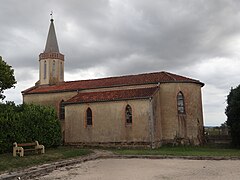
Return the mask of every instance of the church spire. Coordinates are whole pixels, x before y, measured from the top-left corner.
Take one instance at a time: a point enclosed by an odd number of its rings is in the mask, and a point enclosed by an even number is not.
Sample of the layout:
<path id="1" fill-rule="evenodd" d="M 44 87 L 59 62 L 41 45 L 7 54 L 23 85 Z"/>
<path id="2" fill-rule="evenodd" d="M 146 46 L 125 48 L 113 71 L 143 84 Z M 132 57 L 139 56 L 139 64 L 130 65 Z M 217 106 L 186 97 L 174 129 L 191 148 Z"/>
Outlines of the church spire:
<path id="1" fill-rule="evenodd" d="M 49 30 L 46 43 L 45 49 L 43 53 L 40 53 L 39 58 L 40 67 L 39 74 L 39 80 L 38 84 L 41 85 L 50 85 L 57 84 L 63 82 L 64 82 L 64 55 L 59 52 L 58 44 L 53 21 L 52 14 L 51 12 L 51 17 Z"/>
<path id="2" fill-rule="evenodd" d="M 58 42 L 57 44 L 57 39 L 56 35 L 53 21 L 54 21 L 52 17 L 52 12 L 51 14 L 50 25 L 48 35 L 46 44 L 44 53 L 56 52 L 59 53 Z"/>

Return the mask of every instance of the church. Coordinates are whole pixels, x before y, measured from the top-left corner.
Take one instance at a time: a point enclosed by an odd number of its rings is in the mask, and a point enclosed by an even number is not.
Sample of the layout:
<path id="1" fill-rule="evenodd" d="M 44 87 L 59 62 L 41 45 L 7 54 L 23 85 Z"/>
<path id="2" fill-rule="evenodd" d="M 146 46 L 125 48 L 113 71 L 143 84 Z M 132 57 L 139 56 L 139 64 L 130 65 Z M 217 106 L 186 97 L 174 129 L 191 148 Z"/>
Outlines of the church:
<path id="1" fill-rule="evenodd" d="M 202 143 L 203 139 L 203 117 L 201 88 L 205 85 L 201 81 L 164 71 L 120 76 L 86 80 L 68 81 L 64 81 L 64 56 L 59 50 L 53 19 L 51 19 L 48 35 L 44 52 L 40 53 L 39 58 L 39 80 L 34 86 L 22 91 L 23 102 L 28 103 L 53 106 L 57 111 L 61 124 L 64 143 L 68 145 L 109 146 L 138 146 L 155 148 L 168 143 L 176 143 L 198 145 Z"/>

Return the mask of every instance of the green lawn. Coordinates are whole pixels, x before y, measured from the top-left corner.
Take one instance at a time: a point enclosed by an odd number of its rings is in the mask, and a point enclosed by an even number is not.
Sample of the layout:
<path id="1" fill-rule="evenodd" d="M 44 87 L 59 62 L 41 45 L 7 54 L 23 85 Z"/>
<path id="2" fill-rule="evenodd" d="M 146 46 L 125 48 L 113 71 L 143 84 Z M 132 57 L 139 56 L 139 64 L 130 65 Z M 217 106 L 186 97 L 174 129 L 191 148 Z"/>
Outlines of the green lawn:
<path id="1" fill-rule="evenodd" d="M 30 154 L 23 157 L 13 157 L 11 153 L 5 154 L 0 154 L 0 173 L 4 171 L 10 171 L 15 170 L 21 168 L 28 167 L 41 164 L 52 162 L 69 158 L 86 155 L 91 153 L 91 151 L 87 149 L 81 149 L 69 147 L 57 147 L 59 148 L 51 149 L 46 149 L 46 153 L 44 154 L 38 155 L 34 154 Z"/>
<path id="2" fill-rule="evenodd" d="M 193 147 L 187 146 L 189 147 L 163 147 L 156 149 L 119 149 L 113 150 L 114 153 L 124 155 L 162 155 L 181 156 L 212 156 L 217 157 L 215 156 L 234 157 L 240 157 L 240 150 L 238 149 L 221 148 L 211 147 L 213 148 L 207 147 Z"/>

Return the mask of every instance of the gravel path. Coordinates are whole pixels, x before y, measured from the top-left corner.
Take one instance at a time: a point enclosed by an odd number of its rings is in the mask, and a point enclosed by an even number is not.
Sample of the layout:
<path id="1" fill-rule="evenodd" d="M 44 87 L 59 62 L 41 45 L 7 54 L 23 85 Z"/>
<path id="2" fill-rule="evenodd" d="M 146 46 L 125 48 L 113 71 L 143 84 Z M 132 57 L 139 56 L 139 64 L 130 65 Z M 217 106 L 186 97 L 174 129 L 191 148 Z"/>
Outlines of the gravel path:
<path id="1" fill-rule="evenodd" d="M 222 160 L 218 161 L 214 160 L 196 160 L 174 159 L 98 159 L 71 166 L 68 166 L 55 170 L 49 174 L 35 179 L 42 180 L 108 180 L 150 180 L 169 179 L 186 180 L 190 179 L 221 180 L 229 180 L 240 179 L 240 160 Z"/>

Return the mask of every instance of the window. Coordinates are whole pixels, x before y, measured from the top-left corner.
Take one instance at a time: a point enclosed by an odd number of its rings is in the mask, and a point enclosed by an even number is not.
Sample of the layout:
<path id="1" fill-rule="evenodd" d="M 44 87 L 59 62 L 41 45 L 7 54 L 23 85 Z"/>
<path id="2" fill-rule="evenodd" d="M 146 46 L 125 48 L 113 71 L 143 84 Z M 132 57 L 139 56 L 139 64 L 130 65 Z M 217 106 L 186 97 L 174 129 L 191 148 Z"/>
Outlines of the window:
<path id="1" fill-rule="evenodd" d="M 46 79 L 47 66 L 46 61 L 44 61 L 44 79 Z"/>
<path id="2" fill-rule="evenodd" d="M 126 124 L 132 124 L 132 109 L 130 105 L 127 105 L 125 109 L 125 112 Z"/>
<path id="3" fill-rule="evenodd" d="M 56 77 L 56 66 L 55 61 L 54 59 L 52 67 L 52 71 L 53 77 Z"/>
<path id="4" fill-rule="evenodd" d="M 87 114 L 87 119 L 86 117 L 87 125 L 88 126 L 92 126 L 92 111 L 89 107 L 86 112 Z"/>
<path id="5" fill-rule="evenodd" d="M 177 104 L 178 114 L 185 114 L 185 110 L 184 97 L 182 92 L 179 92 L 177 96 Z"/>
<path id="6" fill-rule="evenodd" d="M 60 120 L 64 120 L 65 118 L 65 111 L 64 100 L 63 100 L 60 102 L 59 115 Z"/>
<path id="7" fill-rule="evenodd" d="M 63 79 L 63 63 L 61 61 L 60 66 L 60 78 Z"/>

